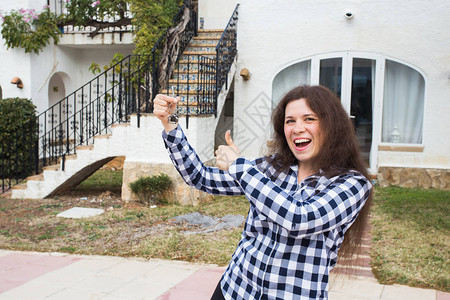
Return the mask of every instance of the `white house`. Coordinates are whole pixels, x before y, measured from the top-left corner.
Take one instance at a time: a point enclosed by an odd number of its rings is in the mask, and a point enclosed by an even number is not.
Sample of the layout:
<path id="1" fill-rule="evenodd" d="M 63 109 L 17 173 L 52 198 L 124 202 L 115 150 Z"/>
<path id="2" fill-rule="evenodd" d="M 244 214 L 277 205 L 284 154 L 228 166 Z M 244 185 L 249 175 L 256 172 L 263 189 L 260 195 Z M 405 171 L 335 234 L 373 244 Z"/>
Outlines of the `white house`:
<path id="1" fill-rule="evenodd" d="M 242 0 L 239 7 L 237 70 L 234 83 L 234 139 L 246 156 L 257 156 L 264 147 L 270 130 L 270 113 L 275 104 L 288 89 L 299 84 L 319 84 L 327 86 L 340 95 L 342 103 L 354 121 L 362 152 L 372 173 L 377 174 L 381 184 L 449 188 L 450 146 L 450 2 L 443 0 L 419 1 L 404 0 L 392 1 L 339 1 L 329 0 L 307 1 L 270 1 Z M 212 0 L 199 2 L 199 17 L 203 19 L 205 28 L 221 27 L 234 5 L 233 1 Z M 244 68 L 249 69 L 251 77 L 248 81 L 237 75 Z"/>
<path id="2" fill-rule="evenodd" d="M 256 157 L 263 154 L 270 135 L 270 115 L 273 108 L 287 90 L 299 84 L 325 85 L 337 93 L 349 115 L 353 119 L 361 149 L 370 171 L 381 185 L 395 184 L 410 187 L 430 187 L 448 189 L 450 180 L 450 17 L 450 2 L 446 0 L 399 0 L 395 1 L 369 0 L 336 1 L 332 0 L 287 0 L 271 1 L 249 0 L 198 0 L 198 27 L 206 29 L 224 29 L 238 3 L 237 52 L 233 67 L 228 75 L 228 83 L 221 93 L 223 108 L 219 105 L 217 118 L 191 118 L 187 134 L 206 160 L 213 158 L 213 145 L 221 142 L 225 130 L 232 128 L 235 142 L 245 157 Z M 105 33 L 92 39 L 81 33 L 65 33 L 59 44 L 47 46 L 39 55 L 27 54 L 21 49 L 6 49 L 4 45 L 0 45 L 0 61 L 2 65 L 0 84 L 2 97 L 20 97 L 31 98 L 41 112 L 91 79 L 93 75 L 88 70 L 91 63 L 107 64 L 117 51 L 127 55 L 133 51 L 132 34 Z M 150 146 L 158 155 L 147 157 L 142 152 L 130 154 L 130 171 L 141 161 L 156 164 L 170 164 L 161 145 Z M 43 5 L 51 4 L 44 0 L 20 0 L 10 3 L 0 3 L 2 12 L 23 7 L 40 10 Z M 9 82 L 16 76 L 22 79 L 24 87 L 20 89 Z M 156 130 L 150 129 L 155 139 L 159 139 L 160 125 L 151 121 Z M 249 77 L 239 75 L 247 70 Z"/>
<path id="3" fill-rule="evenodd" d="M 57 46 L 52 43 L 47 46 L 37 55 L 33 53 L 26 54 L 23 49 L 17 48 L 7 50 L 3 38 L 0 47 L 0 59 L 1 63 L 0 84 L 2 98 L 21 97 L 31 99 L 36 106 L 39 114 L 54 104 L 62 99 L 94 77 L 89 68 L 92 63 L 97 63 L 102 66 L 109 64 L 115 53 L 130 54 L 134 48 L 131 32 L 115 33 L 104 33 L 90 39 L 87 33 L 77 33 L 73 31 L 64 34 Z M 61 7 L 66 2 L 51 0 L 19 0 L 15 1 L 0 1 L 0 11 L 5 14 L 12 10 L 27 9 L 34 9 L 38 13 L 42 11 L 44 6 L 49 6 L 52 11 L 56 11 L 56 6 Z M 10 83 L 13 77 L 19 77 L 23 83 L 22 90 Z"/>

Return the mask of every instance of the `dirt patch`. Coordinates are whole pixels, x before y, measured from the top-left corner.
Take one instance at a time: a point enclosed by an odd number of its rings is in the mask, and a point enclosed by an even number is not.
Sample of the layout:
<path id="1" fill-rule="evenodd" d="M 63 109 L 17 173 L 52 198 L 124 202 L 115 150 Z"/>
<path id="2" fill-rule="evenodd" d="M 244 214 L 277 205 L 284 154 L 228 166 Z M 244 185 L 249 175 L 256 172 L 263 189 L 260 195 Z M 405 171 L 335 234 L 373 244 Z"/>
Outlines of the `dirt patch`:
<path id="1" fill-rule="evenodd" d="M 42 219 L 49 218 L 53 218 L 57 214 L 73 207 L 80 207 L 101 208 L 107 211 L 121 208 L 128 205 L 120 199 L 120 194 L 116 194 L 109 191 L 89 193 L 77 191 L 72 191 L 63 195 L 47 199 L 12 199 L 0 197 L 0 232 L 9 236 L 16 234 L 23 236 L 33 236 L 42 237 L 51 230 L 51 228 L 40 226 L 39 222 L 44 223 Z M 134 202 L 131 206 L 138 206 Z"/>

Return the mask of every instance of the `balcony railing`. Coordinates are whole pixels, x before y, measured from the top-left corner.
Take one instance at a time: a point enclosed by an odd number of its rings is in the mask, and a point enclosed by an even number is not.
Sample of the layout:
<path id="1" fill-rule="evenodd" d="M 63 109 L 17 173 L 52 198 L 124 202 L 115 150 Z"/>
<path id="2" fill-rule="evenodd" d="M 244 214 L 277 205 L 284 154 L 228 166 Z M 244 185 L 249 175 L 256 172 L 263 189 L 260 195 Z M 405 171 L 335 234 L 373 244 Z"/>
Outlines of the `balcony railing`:
<path id="1" fill-rule="evenodd" d="M 66 25 L 60 27 L 61 32 L 66 33 L 91 33 L 95 32 L 102 33 L 129 32 L 131 32 L 133 28 L 130 22 L 132 15 L 130 11 L 129 6 L 120 13 L 121 14 L 109 15 L 102 18 L 94 18 L 93 21 L 103 25 L 109 25 L 103 27 L 99 29 L 93 26 L 88 26 Z M 47 0 L 47 4 L 52 12 L 59 16 L 64 15 L 68 14 L 67 5 L 72 0 Z M 125 20 L 127 22 L 121 22 Z M 128 23 L 126 24 L 120 24 L 122 23 Z"/>

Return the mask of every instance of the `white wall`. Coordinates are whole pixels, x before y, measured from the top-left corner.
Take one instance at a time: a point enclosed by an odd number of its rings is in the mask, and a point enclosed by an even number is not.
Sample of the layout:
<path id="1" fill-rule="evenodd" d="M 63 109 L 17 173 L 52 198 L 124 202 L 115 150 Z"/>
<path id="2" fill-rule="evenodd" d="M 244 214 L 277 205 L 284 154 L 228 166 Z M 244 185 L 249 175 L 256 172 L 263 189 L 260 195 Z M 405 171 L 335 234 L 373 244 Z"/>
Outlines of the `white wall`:
<path id="1" fill-rule="evenodd" d="M 109 64 L 115 53 L 119 52 L 125 55 L 131 54 L 134 47 L 130 33 L 126 33 L 122 41 L 111 39 L 112 34 L 99 35 L 94 39 L 86 38 L 87 34 L 81 35 L 75 40 L 67 36 L 61 39 L 61 43 L 55 46 L 52 42 L 48 45 L 37 55 L 33 53 L 26 54 L 23 49 L 17 48 L 7 50 L 3 39 L 0 48 L 0 62 L 1 66 L 0 79 L 0 84 L 3 94 L 3 98 L 16 97 L 31 98 L 39 114 L 48 108 L 48 93 L 50 77 L 57 72 L 63 72 L 69 76 L 64 80 L 66 95 L 68 95 L 91 79 L 95 77 L 89 70 L 91 63 L 95 62 L 103 66 Z M 47 0 L 19 0 L 17 1 L 0 1 L 0 9 L 5 14 L 12 9 L 33 8 L 38 12 L 47 4 Z M 16 76 L 20 77 L 24 85 L 24 89 L 19 89 L 14 85 L 10 83 L 11 79 Z"/>
<path id="2" fill-rule="evenodd" d="M 16 97 L 25 98 L 30 98 L 31 94 L 30 58 L 30 54 L 25 54 L 24 50 L 16 48 L 7 50 L 4 39 L 1 39 L 0 52 L 0 84 L 3 94 L 3 98 L 12 98 Z M 21 8 L 33 8 L 39 11 L 46 4 L 46 0 L 18 0 L 14 1 L 0 1 L 0 13 L 3 15 L 7 13 L 12 9 L 17 10 Z M 25 88 L 21 89 L 17 88 L 17 86 L 10 83 L 12 78 L 18 76 L 22 81 Z M 1 29 L 1 21 L 0 23 L 0 31 Z"/>
<path id="3" fill-rule="evenodd" d="M 204 29 L 224 29 L 226 26 L 236 6 L 236 4 L 240 2 L 236 0 L 200 0 L 198 4 L 198 8 L 199 26 L 200 28 L 200 18 L 203 18 L 204 22 Z"/>
<path id="4" fill-rule="evenodd" d="M 265 143 L 264 137 L 269 132 L 271 107 L 270 98 L 273 78 L 280 70 L 292 62 L 323 53 L 343 51 L 356 51 L 373 53 L 406 62 L 424 73 L 426 82 L 423 142 L 425 147 L 423 152 L 413 153 L 396 152 L 380 153 L 377 165 L 394 164 L 406 167 L 429 167 L 450 168 L 450 127 L 448 116 L 450 112 L 450 68 L 450 2 L 443 0 L 420 1 L 416 0 L 378 1 L 355 1 L 312 0 L 298 1 L 294 0 L 270 1 L 247 0 L 241 2 L 239 10 L 238 41 L 238 60 L 237 73 L 243 68 L 249 68 L 252 79 L 244 82 L 238 75 L 235 82 L 235 134 L 239 133 L 236 143 L 240 145 L 244 154 L 252 157 L 260 155 Z M 346 11 L 351 11 L 355 16 L 351 19 L 345 18 Z"/>

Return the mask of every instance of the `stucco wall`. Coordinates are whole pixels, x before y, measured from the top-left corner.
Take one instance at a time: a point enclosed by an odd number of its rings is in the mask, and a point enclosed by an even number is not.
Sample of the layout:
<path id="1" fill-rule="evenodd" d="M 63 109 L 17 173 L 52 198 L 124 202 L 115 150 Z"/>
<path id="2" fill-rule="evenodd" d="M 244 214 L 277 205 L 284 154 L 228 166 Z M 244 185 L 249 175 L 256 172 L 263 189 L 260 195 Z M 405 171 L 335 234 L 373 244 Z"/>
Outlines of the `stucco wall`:
<path id="1" fill-rule="evenodd" d="M 226 26 L 236 6 L 236 4 L 241 1 L 233 0 L 199 0 L 198 9 L 199 27 L 201 26 L 200 22 L 200 18 L 203 18 L 203 24 L 205 29 L 224 29 Z"/>
<path id="2" fill-rule="evenodd" d="M 347 51 L 355 51 L 378 54 L 388 58 L 404 62 L 422 72 L 426 82 L 423 138 L 424 152 L 408 153 L 391 151 L 381 152 L 378 158 L 378 165 L 391 165 L 409 167 L 450 168 L 450 130 L 448 115 L 450 111 L 450 68 L 450 20 L 448 16 L 450 12 L 450 2 L 444 0 L 422 1 L 401 0 L 397 1 L 334 1 L 330 0 L 290 1 L 269 1 L 247 0 L 241 2 L 239 12 L 237 72 L 243 68 L 249 68 L 252 78 L 245 82 L 237 75 L 235 82 L 235 132 L 239 137 L 234 139 L 245 155 L 252 157 L 259 156 L 266 142 L 263 138 L 270 132 L 270 122 L 272 83 L 274 76 L 281 70 L 292 63 L 319 54 Z M 344 14 L 350 10 L 353 14 L 353 19 L 347 19 Z"/>
<path id="3" fill-rule="evenodd" d="M 94 39 L 78 34 L 76 40 L 64 36 L 56 47 L 52 42 L 37 55 L 33 53 L 26 54 L 23 49 L 17 48 L 7 50 L 3 39 L 0 48 L 0 60 L 1 64 L 0 83 L 2 90 L 3 98 L 16 97 L 31 98 L 39 113 L 48 108 L 48 102 L 49 80 L 53 74 L 60 71 L 68 75 L 64 81 L 66 96 L 95 77 L 89 70 L 91 63 L 95 62 L 103 66 L 109 64 L 115 53 L 119 52 L 125 55 L 131 54 L 134 46 L 129 32 L 121 41 L 117 38 L 111 39 L 112 34 L 100 34 Z M 17 1 L 0 1 L 0 10 L 7 14 L 11 9 L 34 8 L 38 13 L 47 4 L 46 0 L 21 0 Z M 11 79 L 16 76 L 20 77 L 24 85 L 24 89 L 19 89 L 10 83 Z"/>

